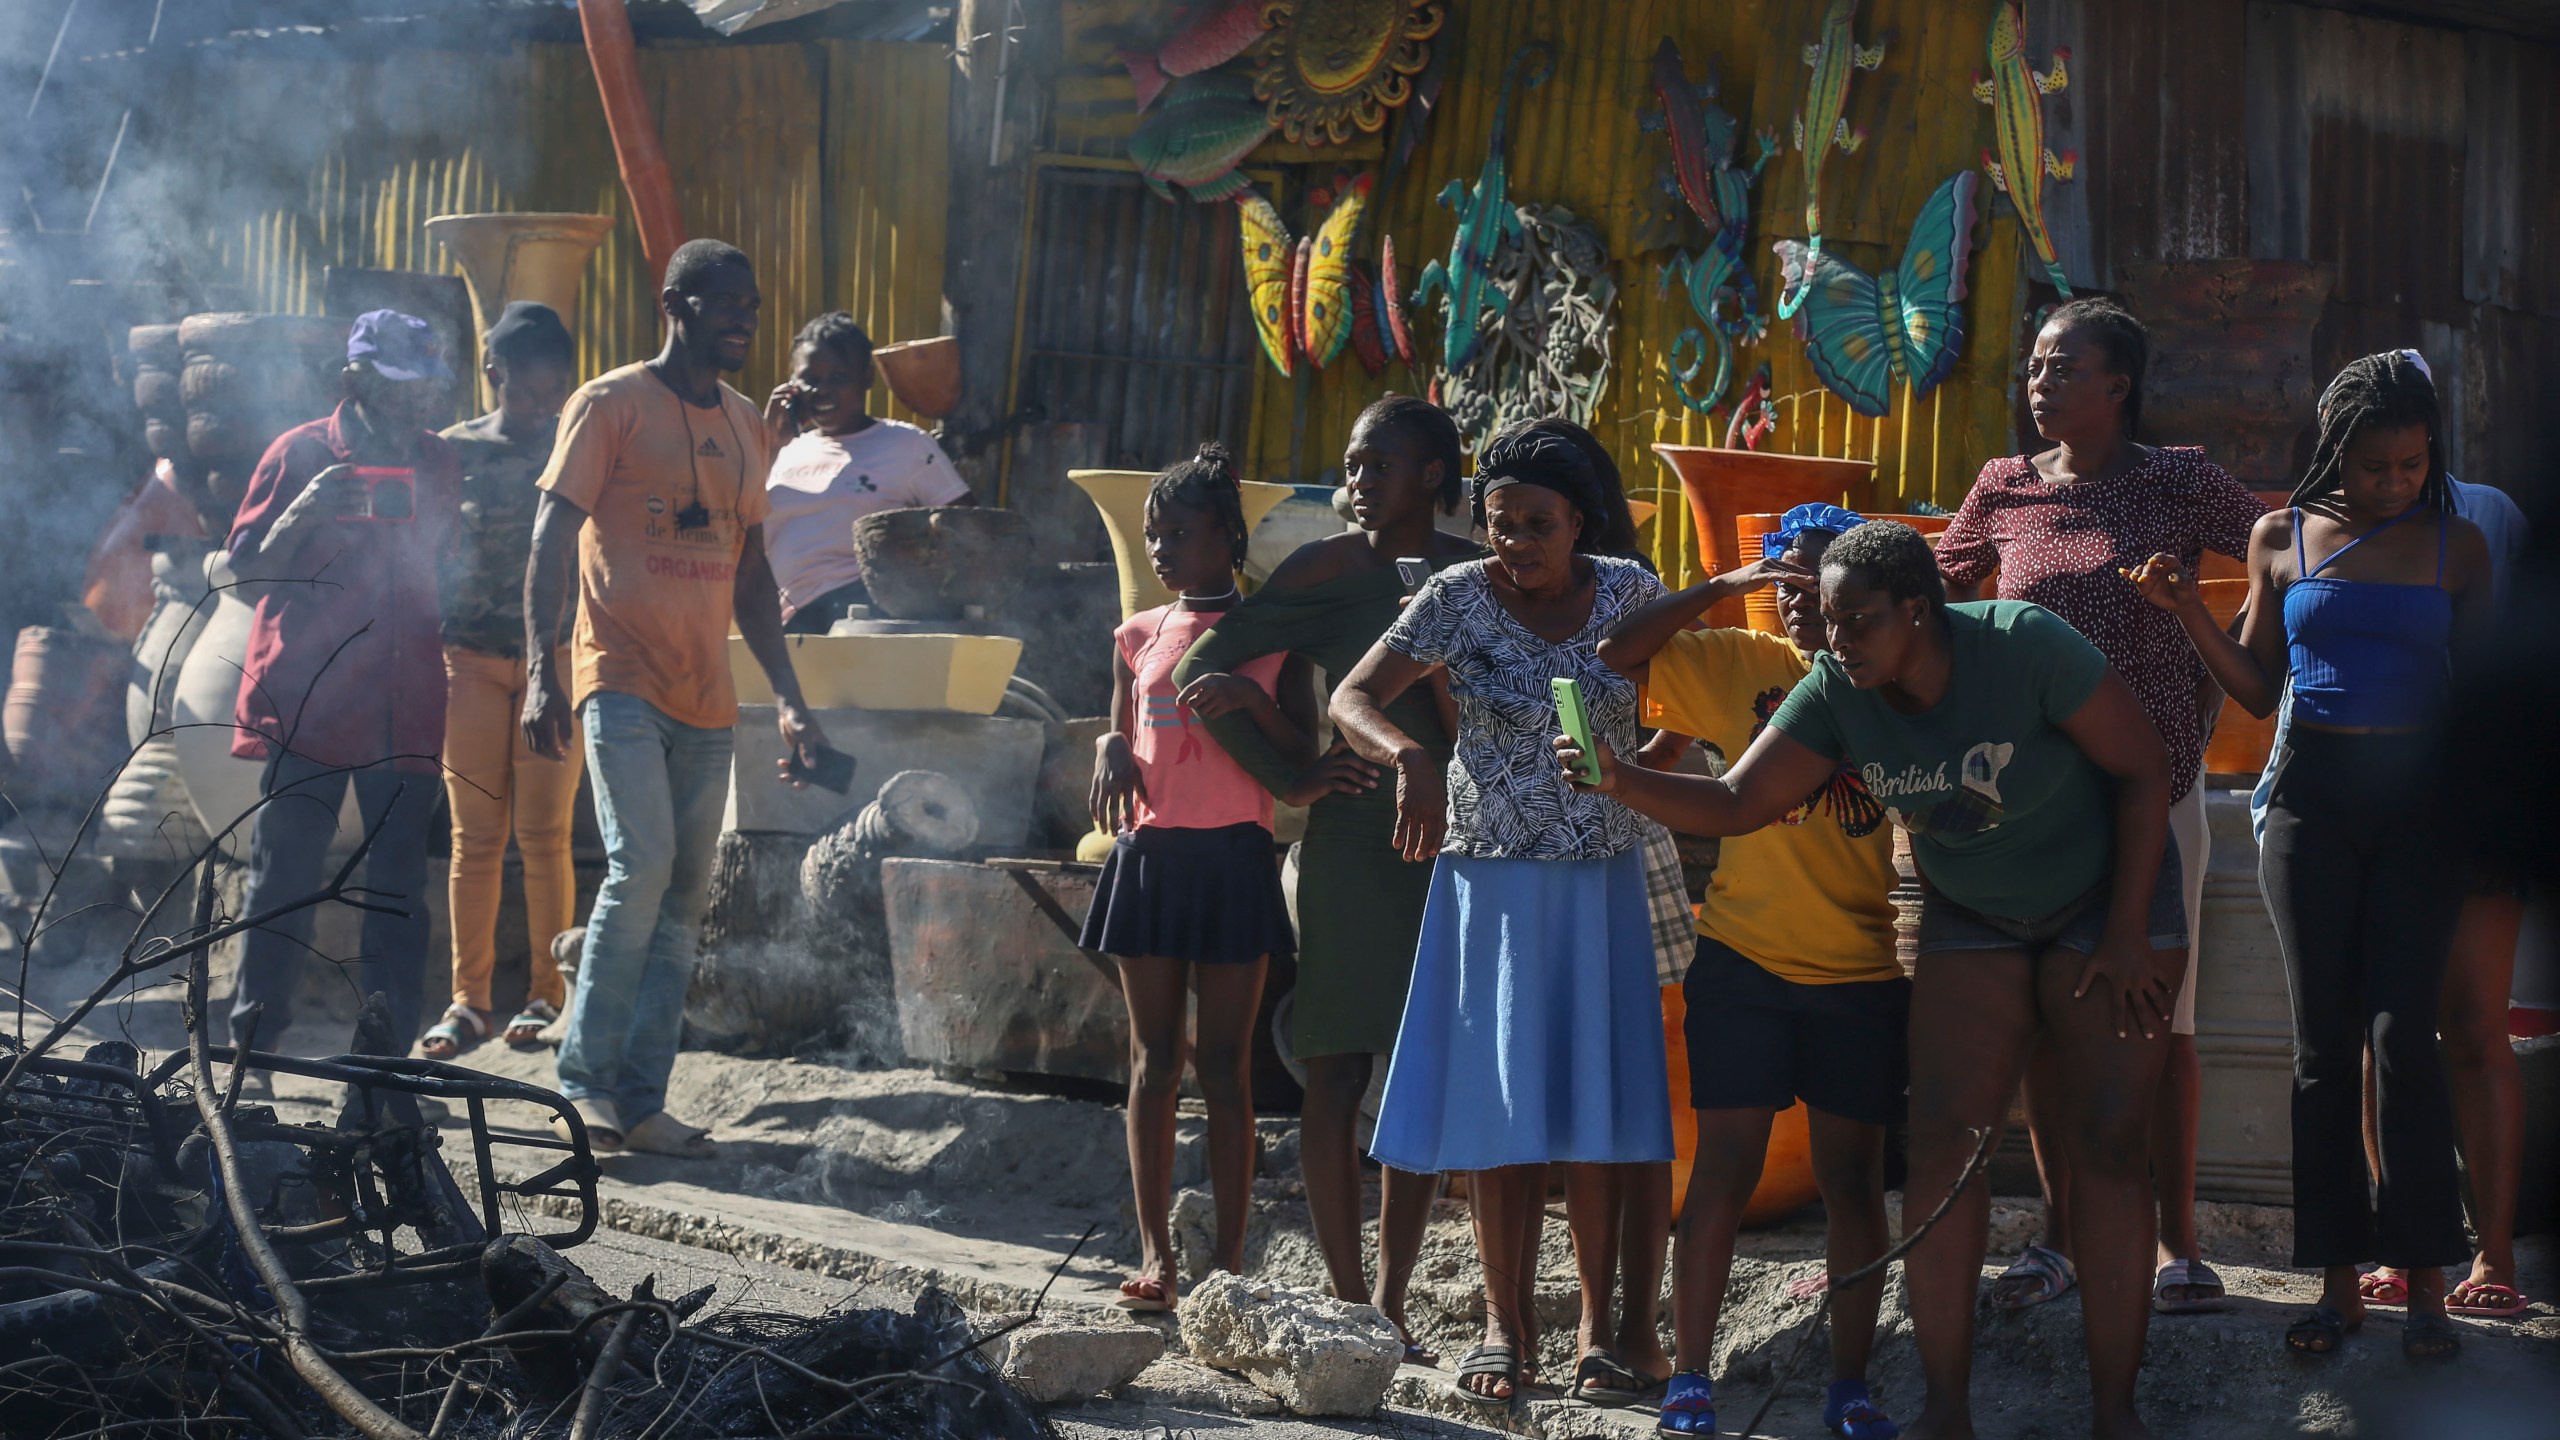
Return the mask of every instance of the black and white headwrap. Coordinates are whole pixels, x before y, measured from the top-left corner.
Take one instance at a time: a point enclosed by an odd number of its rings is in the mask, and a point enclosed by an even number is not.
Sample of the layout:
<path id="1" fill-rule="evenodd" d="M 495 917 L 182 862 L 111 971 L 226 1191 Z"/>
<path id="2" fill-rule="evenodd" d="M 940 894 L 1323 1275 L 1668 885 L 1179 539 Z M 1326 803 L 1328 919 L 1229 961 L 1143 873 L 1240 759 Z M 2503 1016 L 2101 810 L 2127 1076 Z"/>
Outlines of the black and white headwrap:
<path id="1" fill-rule="evenodd" d="M 1485 525 L 1486 498 L 1495 490 L 1514 484 L 1527 484 L 1549 489 L 1567 498 L 1583 520 L 1574 548 L 1581 553 L 1600 553 L 1612 529 L 1607 496 L 1587 450 L 1545 422 L 1534 422 L 1499 432 L 1478 451 L 1476 472 L 1470 486 L 1473 520 L 1479 528 Z"/>

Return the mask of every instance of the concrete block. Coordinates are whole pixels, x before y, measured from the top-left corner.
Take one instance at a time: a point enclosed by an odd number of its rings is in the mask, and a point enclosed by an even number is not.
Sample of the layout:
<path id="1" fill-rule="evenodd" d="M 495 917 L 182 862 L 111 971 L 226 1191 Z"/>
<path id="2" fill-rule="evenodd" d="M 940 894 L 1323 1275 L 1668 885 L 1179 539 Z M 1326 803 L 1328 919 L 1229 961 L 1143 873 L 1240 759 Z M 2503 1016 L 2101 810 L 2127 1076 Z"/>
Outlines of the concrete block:
<path id="1" fill-rule="evenodd" d="M 1006 1380 L 1042 1405 L 1078 1402 L 1121 1388 L 1161 1357 L 1168 1346 L 1164 1331 L 1145 1325 L 1043 1317 L 999 1337 L 986 1351 Z"/>
<path id="2" fill-rule="evenodd" d="M 1365 1416 L 1376 1412 L 1397 1372 L 1404 1351 L 1393 1327 L 1376 1308 L 1248 1281 L 1221 1271 L 1194 1287 L 1180 1302 L 1179 1312 L 1186 1349 L 1200 1362 L 1239 1374 L 1298 1414 Z"/>
<path id="3" fill-rule="evenodd" d="M 982 864 L 892 858 L 883 863 L 882 876 L 899 1027 L 906 1054 L 917 1062 L 1124 1082 L 1127 1075 L 1127 1021 L 1113 962 L 1075 947 L 1072 932 L 1090 906 L 1098 867 L 1064 862 L 1020 861 Z"/>
<path id="4" fill-rule="evenodd" d="M 731 788 L 724 828 L 733 831 L 817 835 L 833 829 L 867 806 L 890 777 L 909 769 L 935 770 L 960 782 L 978 812 L 980 845 L 1025 846 L 1032 836 L 1045 728 L 1037 721 L 936 711 L 825 709 L 815 712 L 832 746 L 855 757 L 858 766 L 850 791 L 842 796 L 815 786 L 795 790 L 777 781 L 775 767 L 784 754 L 773 706 L 742 705 L 737 725 Z"/>

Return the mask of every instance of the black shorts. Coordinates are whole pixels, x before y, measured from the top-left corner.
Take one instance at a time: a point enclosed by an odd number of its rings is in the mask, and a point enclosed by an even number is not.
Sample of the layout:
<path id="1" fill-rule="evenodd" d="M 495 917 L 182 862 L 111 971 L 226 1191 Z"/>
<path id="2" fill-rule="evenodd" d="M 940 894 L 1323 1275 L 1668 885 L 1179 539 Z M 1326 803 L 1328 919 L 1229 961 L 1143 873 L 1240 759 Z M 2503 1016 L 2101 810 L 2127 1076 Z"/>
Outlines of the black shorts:
<path id="1" fill-rule="evenodd" d="M 1902 1117 L 1908 1080 L 1907 1033 L 1911 985 L 1905 978 L 1812 985 L 1782 979 L 1724 944 L 1701 936 L 1684 983 L 1686 1044 L 1692 1103 L 1696 1109 L 1785 1109 L 1800 1099 L 1811 1108 L 1864 1124 L 1890 1124 Z"/>

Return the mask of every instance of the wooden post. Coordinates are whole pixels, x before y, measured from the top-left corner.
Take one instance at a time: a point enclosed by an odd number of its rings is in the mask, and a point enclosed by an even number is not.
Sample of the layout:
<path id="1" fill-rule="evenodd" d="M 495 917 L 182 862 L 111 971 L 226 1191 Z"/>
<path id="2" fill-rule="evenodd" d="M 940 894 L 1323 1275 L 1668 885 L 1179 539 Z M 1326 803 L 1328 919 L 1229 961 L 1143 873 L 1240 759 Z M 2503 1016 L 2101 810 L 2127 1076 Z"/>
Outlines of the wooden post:
<path id="1" fill-rule="evenodd" d="M 621 177 L 630 201 L 654 284 L 661 283 L 668 260 L 685 236 L 671 172 L 639 75 L 634 35 L 624 0 L 582 0 L 578 7 L 586 46 L 597 82 Z"/>
<path id="2" fill-rule="evenodd" d="M 1009 419 L 1013 345 L 1021 280 L 1024 215 L 1042 98 L 1051 84 L 1060 29 L 1060 0 L 960 0 L 955 19 L 955 78 L 950 90 L 948 160 L 950 175 L 944 290 L 947 329 L 961 341 L 963 399 L 944 422 L 943 435 L 958 467 L 984 501 L 995 502 Z M 1030 477 L 1034 486 L 1064 484 L 1063 475 Z"/>

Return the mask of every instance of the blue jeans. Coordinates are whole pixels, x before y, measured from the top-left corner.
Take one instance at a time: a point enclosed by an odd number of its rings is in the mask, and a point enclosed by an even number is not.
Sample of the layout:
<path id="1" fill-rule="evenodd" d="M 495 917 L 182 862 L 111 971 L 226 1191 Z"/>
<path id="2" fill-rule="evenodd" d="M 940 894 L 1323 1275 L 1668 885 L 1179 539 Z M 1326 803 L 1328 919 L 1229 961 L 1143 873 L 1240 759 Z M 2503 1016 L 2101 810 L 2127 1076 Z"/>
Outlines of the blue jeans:
<path id="1" fill-rule="evenodd" d="M 374 908 L 364 914 L 354 980 L 360 997 L 379 992 L 387 999 L 394 1054 L 405 1054 L 419 1032 L 429 932 L 426 847 L 440 785 L 434 773 L 402 773 L 385 763 L 356 768 L 329 766 L 278 750 L 268 761 L 262 789 L 271 798 L 252 821 L 244 910 L 250 917 L 309 895 L 328 883 L 327 854 L 350 783 L 354 786 L 362 822 L 375 836 L 359 880 Z M 235 1043 L 250 1037 L 249 1012 L 263 1003 L 254 1036 L 260 1049 L 281 1051 L 314 932 L 317 908 L 307 906 L 245 933 L 229 1018 Z"/>
<path id="2" fill-rule="evenodd" d="M 685 726 L 636 696 L 598 691 L 581 708 L 587 759 L 608 869 L 588 922 L 565 1042 L 556 1061 L 560 1090 L 570 1098 L 607 1100 L 626 1128 L 661 1110 L 677 1044 L 726 801 L 733 747 L 732 731 Z"/>

